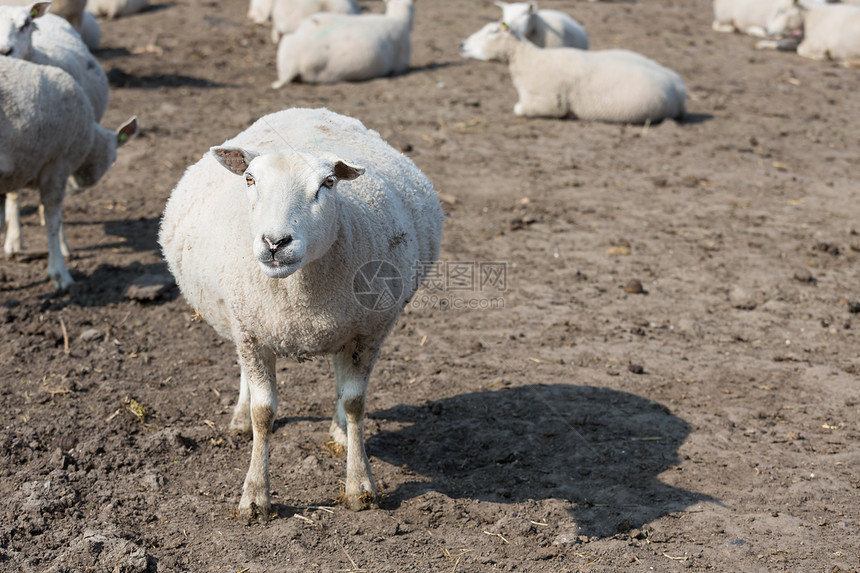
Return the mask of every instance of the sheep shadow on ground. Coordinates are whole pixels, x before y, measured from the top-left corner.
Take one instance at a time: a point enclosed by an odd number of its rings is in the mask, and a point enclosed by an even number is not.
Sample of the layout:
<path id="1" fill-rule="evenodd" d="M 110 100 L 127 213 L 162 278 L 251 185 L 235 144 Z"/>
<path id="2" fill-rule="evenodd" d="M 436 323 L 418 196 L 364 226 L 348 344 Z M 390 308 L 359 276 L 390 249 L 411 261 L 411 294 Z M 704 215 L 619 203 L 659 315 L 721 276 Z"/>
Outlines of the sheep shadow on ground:
<path id="1" fill-rule="evenodd" d="M 660 480 L 658 475 L 680 464 L 678 449 L 691 431 L 688 423 L 670 413 L 665 406 L 632 394 L 603 388 L 569 385 L 533 385 L 498 391 L 486 391 L 456 396 L 419 406 L 400 406 L 368 415 L 398 429 L 379 432 L 366 443 L 371 454 L 396 466 L 402 466 L 431 480 L 403 484 L 388 494 L 384 505 L 397 507 L 404 501 L 434 490 L 452 497 L 511 503 L 552 498 L 571 501 L 571 512 L 583 535 L 603 537 L 636 528 L 669 513 L 680 511 L 700 501 L 718 501 L 707 495 L 673 487 Z"/>
<path id="2" fill-rule="evenodd" d="M 234 87 L 230 85 L 202 78 L 180 74 L 156 74 L 144 75 L 130 74 L 119 68 L 113 67 L 107 73 L 108 81 L 111 88 L 144 88 L 177 87 L 209 88 Z"/>

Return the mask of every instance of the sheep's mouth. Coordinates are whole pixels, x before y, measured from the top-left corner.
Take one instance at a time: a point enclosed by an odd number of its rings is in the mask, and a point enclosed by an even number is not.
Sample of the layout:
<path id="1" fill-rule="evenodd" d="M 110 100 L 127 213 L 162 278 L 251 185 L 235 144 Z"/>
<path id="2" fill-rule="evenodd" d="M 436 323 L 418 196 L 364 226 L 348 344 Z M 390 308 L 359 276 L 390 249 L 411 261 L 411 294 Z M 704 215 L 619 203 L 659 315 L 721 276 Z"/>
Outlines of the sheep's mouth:
<path id="1" fill-rule="evenodd" d="M 261 268 L 265 274 L 272 278 L 285 278 L 292 274 L 300 268 L 302 264 L 302 259 L 300 258 L 281 260 L 275 258 L 267 261 L 258 261 Z"/>

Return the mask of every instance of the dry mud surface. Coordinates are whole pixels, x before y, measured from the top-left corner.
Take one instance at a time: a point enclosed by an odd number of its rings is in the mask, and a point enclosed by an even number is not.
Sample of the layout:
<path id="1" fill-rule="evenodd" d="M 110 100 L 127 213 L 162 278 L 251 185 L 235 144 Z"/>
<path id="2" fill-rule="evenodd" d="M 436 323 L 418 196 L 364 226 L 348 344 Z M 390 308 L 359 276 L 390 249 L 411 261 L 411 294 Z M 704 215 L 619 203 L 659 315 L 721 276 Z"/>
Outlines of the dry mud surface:
<path id="1" fill-rule="evenodd" d="M 24 195 L 25 255 L 0 263 L 0 497 L 0 571 L 24 572 L 533 571 L 857 571 L 860 518 L 860 323 L 859 70 L 782 53 L 754 51 L 751 38 L 712 32 L 710 8 L 704 1 L 652 0 L 635 3 L 541 2 L 574 14 L 589 30 L 594 48 L 626 47 L 671 66 L 685 78 L 690 93 L 688 121 L 640 127 L 513 117 L 515 93 L 503 65 L 461 60 L 457 44 L 498 13 L 489 1 L 422 0 L 417 4 L 412 72 L 400 77 L 331 86 L 291 85 L 273 92 L 275 52 L 266 29 L 245 20 L 246 0 L 179 0 L 104 25 L 99 59 L 111 76 L 112 98 L 104 124 L 113 126 L 137 113 L 143 129 L 99 186 L 67 198 L 65 210 L 75 288 L 55 296 L 46 276 L 46 240 L 38 222 L 36 193 Z M 358 118 L 416 161 L 447 200 L 441 290 L 416 296 L 382 350 L 368 397 L 367 446 L 383 500 L 379 509 L 353 513 L 336 504 L 346 461 L 325 447 L 334 395 L 330 362 L 279 363 L 280 404 L 271 453 L 275 516 L 267 523 L 241 524 L 235 517 L 251 443 L 227 432 L 239 376 L 232 346 L 200 322 L 174 287 L 148 301 L 129 298 L 126 288 L 147 275 L 166 274 L 155 237 L 166 199 L 186 166 L 266 113 L 294 106 L 323 106 Z M 382 2 L 366 0 L 365 10 L 381 12 Z"/>

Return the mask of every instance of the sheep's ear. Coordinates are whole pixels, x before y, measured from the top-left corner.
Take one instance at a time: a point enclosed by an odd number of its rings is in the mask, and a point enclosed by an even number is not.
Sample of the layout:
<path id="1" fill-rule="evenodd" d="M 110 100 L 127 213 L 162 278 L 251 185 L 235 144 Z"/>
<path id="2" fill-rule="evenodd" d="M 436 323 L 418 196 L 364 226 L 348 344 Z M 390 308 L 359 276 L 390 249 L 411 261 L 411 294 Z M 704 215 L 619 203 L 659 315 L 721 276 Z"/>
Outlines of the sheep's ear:
<path id="1" fill-rule="evenodd" d="M 339 159 L 334 166 L 334 175 L 340 180 L 351 180 L 355 179 L 365 172 L 365 168 L 349 164 Z"/>
<path id="2" fill-rule="evenodd" d="M 505 32 L 509 32 L 510 30 L 510 28 L 508 24 L 503 21 L 501 23 L 500 21 L 500 26 L 501 30 Z"/>
<path id="3" fill-rule="evenodd" d="M 496 0 L 494 3 L 496 6 L 504 10 L 507 5 L 507 3 L 502 1 Z"/>
<path id="4" fill-rule="evenodd" d="M 124 144 L 139 133 L 139 125 L 137 117 L 133 116 L 117 129 L 117 143 L 119 147 Z"/>
<path id="5" fill-rule="evenodd" d="M 29 12 L 30 16 L 34 19 L 38 18 L 42 16 L 48 12 L 52 6 L 52 2 L 48 1 L 41 1 L 33 3 L 29 7 Z"/>
<path id="6" fill-rule="evenodd" d="M 252 160 L 257 156 L 257 154 L 238 147 L 227 147 L 217 146 L 210 148 L 210 151 L 221 165 L 236 175 L 242 175 L 247 169 Z"/>
<path id="7" fill-rule="evenodd" d="M 537 12 L 538 8 L 536 2 L 529 2 L 529 14 L 533 14 Z"/>

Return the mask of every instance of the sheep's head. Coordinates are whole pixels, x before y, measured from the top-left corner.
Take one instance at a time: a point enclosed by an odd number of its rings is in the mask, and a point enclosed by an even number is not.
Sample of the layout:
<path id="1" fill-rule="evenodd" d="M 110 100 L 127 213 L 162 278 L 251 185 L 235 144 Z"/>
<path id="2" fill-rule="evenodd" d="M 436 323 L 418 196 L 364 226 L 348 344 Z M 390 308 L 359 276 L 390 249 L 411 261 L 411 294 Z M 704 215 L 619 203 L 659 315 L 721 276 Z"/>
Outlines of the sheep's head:
<path id="1" fill-rule="evenodd" d="M 502 16 L 501 21 L 509 27 L 512 33 L 521 38 L 525 38 L 533 31 L 534 23 L 533 15 L 537 10 L 537 5 L 533 2 L 517 2 L 513 3 L 499 2 L 494 3 L 502 9 Z"/>
<path id="2" fill-rule="evenodd" d="M 504 22 L 490 22 L 462 42 L 460 48 L 460 56 L 485 61 L 499 61 L 505 63 L 509 61 L 510 39 L 516 37 Z"/>
<path id="3" fill-rule="evenodd" d="M 36 27 L 35 20 L 47 13 L 51 6 L 51 2 L 36 2 L 28 6 L 0 6 L 0 56 L 7 56 L 20 59 L 29 59 L 32 49 L 32 32 Z"/>
<path id="4" fill-rule="evenodd" d="M 104 176 L 113 164 L 117 156 L 117 149 L 137 134 L 139 129 L 137 117 L 132 117 L 119 127 L 117 131 L 108 130 L 96 124 L 94 137 L 89 151 L 84 161 L 72 175 L 70 183 L 71 190 L 77 190 L 93 186 Z"/>
<path id="5" fill-rule="evenodd" d="M 791 0 L 785 0 L 775 5 L 765 24 L 765 32 L 770 37 L 781 37 L 798 36 L 802 34 L 805 16 L 807 11 L 806 7 Z"/>
<path id="6" fill-rule="evenodd" d="M 282 151 L 260 155 L 242 148 L 218 146 L 210 150 L 219 163 L 234 174 L 243 177 L 248 202 L 250 229 L 254 254 L 263 272 L 271 278 L 279 279 L 288 277 L 306 264 L 323 256 L 337 239 L 338 204 L 336 193 L 338 181 L 354 179 L 364 173 L 364 169 L 333 157 L 321 157 L 295 151 Z"/>

